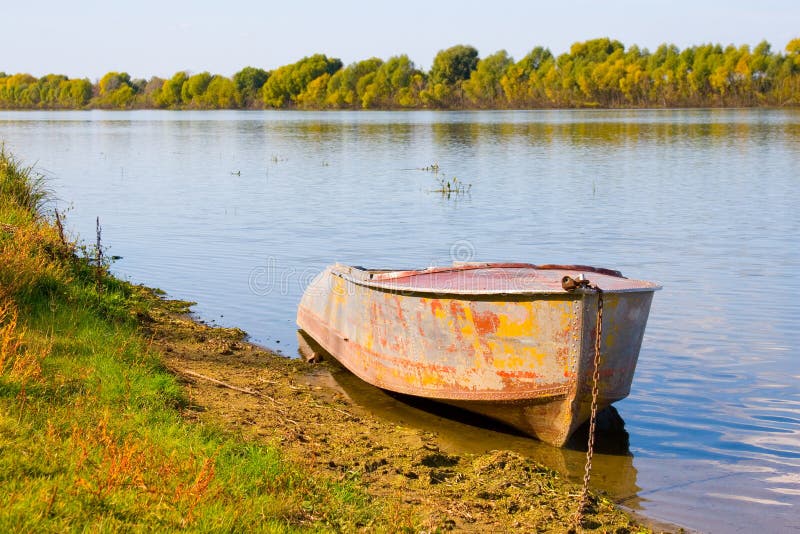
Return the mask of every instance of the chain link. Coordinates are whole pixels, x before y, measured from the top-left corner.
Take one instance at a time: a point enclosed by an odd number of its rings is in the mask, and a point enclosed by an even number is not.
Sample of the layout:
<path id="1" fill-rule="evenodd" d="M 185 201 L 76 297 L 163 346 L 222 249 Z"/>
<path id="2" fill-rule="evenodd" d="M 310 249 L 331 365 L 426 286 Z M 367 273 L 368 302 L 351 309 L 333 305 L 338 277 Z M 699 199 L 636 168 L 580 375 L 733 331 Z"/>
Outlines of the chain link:
<path id="1" fill-rule="evenodd" d="M 597 296 L 596 337 L 595 335 L 592 383 L 592 394 L 587 451 L 582 491 L 578 507 L 573 521 L 576 528 L 580 526 L 586 506 L 588 502 L 588 493 L 591 474 L 595 434 L 598 395 L 599 391 L 599 377 L 602 331 L 603 307 L 603 290 L 596 285 L 588 286 L 595 291 Z"/>

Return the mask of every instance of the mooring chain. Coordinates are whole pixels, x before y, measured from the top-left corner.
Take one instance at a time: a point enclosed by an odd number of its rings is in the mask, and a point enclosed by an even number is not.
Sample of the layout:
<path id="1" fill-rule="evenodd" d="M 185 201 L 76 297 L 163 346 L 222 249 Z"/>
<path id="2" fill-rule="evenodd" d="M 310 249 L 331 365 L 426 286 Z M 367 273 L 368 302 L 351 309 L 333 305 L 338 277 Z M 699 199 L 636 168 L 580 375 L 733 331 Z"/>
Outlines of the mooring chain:
<path id="1" fill-rule="evenodd" d="M 583 486 L 579 503 L 573 522 L 576 528 L 580 527 L 585 509 L 588 501 L 588 492 L 591 474 L 596 425 L 597 403 L 599 391 L 599 377 L 602 331 L 603 307 L 603 291 L 598 285 L 592 284 L 581 275 L 576 279 L 566 276 L 562 278 L 562 287 L 567 291 L 571 292 L 578 288 L 587 288 L 593 290 L 597 295 L 596 336 L 595 334 L 592 382 L 592 393 L 586 461 L 583 482 Z"/>

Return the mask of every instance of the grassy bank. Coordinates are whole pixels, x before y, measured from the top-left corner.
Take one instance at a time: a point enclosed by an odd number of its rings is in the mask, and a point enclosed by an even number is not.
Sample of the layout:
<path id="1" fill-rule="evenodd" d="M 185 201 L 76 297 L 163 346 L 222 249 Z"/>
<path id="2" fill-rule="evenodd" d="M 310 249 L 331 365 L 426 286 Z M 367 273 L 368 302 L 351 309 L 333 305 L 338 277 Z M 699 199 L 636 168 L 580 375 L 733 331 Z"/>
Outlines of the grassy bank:
<path id="1" fill-rule="evenodd" d="M 284 459 L 278 448 L 247 442 L 208 424 L 188 424 L 179 413 L 188 403 L 175 377 L 164 369 L 158 354 L 141 333 L 140 323 L 147 320 L 151 304 L 142 290 L 115 279 L 86 260 L 75 245 L 64 240 L 55 222 L 43 215 L 47 196 L 37 175 L 4 152 L 0 156 L 0 488 L 0 531 L 135 530 L 276 531 L 379 528 L 388 526 L 380 503 L 370 497 L 353 481 L 337 481 L 308 472 Z"/>
<path id="2" fill-rule="evenodd" d="M 241 330 L 209 327 L 187 318 L 188 303 L 162 300 L 149 290 L 110 277 L 106 265 L 96 265 L 97 251 L 65 240 L 60 220 L 48 214 L 46 184 L 31 170 L 0 151 L 0 497 L 0 532 L 128 531 L 277 532 L 307 531 L 436 532 L 443 530 L 553 532 L 568 532 L 580 489 L 532 460 L 506 450 L 458 456 L 441 449 L 434 433 L 376 418 L 336 390 L 329 390 L 313 381 L 327 372 L 324 365 L 312 369 L 299 360 L 288 360 L 243 342 Z M 618 533 L 647 532 L 605 499 L 594 495 L 580 530 Z"/>

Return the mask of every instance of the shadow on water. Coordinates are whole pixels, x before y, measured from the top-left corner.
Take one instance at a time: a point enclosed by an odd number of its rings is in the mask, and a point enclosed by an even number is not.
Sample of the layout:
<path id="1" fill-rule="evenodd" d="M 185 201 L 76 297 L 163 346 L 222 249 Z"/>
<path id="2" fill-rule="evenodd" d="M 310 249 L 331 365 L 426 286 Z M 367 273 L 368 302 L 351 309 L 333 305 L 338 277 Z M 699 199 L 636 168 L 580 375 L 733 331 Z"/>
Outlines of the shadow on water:
<path id="1" fill-rule="evenodd" d="M 441 447 L 453 454 L 479 454 L 494 450 L 510 450 L 541 463 L 578 483 L 583 478 L 588 430 L 588 424 L 581 425 L 564 448 L 557 448 L 541 442 L 499 422 L 463 409 L 427 399 L 390 392 L 370 385 L 351 373 L 334 358 L 314 343 L 314 353 L 322 358 L 325 364 L 314 367 L 308 377 L 314 384 L 342 393 L 359 409 L 392 423 L 405 425 L 436 434 Z M 637 471 L 633 464 L 633 456 L 629 449 L 629 437 L 621 417 L 615 408 L 611 407 L 598 414 L 597 430 L 592 475 L 592 487 L 607 493 L 614 500 L 635 509 L 638 501 Z M 309 340 L 305 338 L 299 343 L 302 348 Z M 300 356 L 307 359 L 307 354 L 300 348 Z"/>

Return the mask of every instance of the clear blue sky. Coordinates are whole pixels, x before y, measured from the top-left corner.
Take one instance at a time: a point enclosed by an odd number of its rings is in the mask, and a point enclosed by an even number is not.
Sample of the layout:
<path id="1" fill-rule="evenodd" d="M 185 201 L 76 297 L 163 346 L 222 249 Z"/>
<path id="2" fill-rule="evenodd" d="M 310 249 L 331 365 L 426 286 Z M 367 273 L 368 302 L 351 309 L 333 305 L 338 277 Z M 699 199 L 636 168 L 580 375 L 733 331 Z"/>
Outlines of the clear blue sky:
<path id="1" fill-rule="evenodd" d="M 204 71 L 229 75 L 248 65 L 271 69 L 319 52 L 351 62 L 373 56 L 385 58 L 405 52 L 420 67 L 428 69 L 437 51 L 455 44 L 471 44 L 478 49 L 482 57 L 503 48 L 518 60 L 537 44 L 548 47 L 556 54 L 566 51 L 573 42 L 606 36 L 651 49 L 666 41 L 682 47 L 700 43 L 755 44 L 765 39 L 781 52 L 789 40 L 800 36 L 800 0 L 653 0 L 572 0 L 526 1 L 492 0 L 368 2 L 301 0 L 268 1 L 220 0 L 138 0 L 134 1 L 92 0 L 2 0 L 0 39 L 0 72 L 28 72 L 37 76 L 53 72 L 95 80 L 110 70 L 128 71 L 133 77 L 170 76 L 179 70 Z"/>

